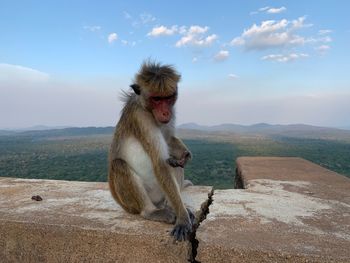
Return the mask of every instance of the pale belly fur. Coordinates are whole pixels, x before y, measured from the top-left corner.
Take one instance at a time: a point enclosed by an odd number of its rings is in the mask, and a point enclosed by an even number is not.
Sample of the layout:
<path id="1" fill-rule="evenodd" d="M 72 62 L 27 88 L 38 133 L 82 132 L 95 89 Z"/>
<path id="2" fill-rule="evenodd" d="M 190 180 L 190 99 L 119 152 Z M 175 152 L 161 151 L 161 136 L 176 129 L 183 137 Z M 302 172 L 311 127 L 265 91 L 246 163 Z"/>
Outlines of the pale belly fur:
<path id="1" fill-rule="evenodd" d="M 136 138 L 130 137 L 124 141 L 123 145 L 128 146 L 123 148 L 121 152 L 123 153 L 122 159 L 127 162 L 132 170 L 133 175 L 138 177 L 149 194 L 149 196 L 154 204 L 158 204 L 165 200 L 165 196 L 156 179 L 150 157 L 141 144 Z M 168 149 L 163 136 L 159 136 L 157 140 L 159 143 L 161 158 L 168 159 Z"/>

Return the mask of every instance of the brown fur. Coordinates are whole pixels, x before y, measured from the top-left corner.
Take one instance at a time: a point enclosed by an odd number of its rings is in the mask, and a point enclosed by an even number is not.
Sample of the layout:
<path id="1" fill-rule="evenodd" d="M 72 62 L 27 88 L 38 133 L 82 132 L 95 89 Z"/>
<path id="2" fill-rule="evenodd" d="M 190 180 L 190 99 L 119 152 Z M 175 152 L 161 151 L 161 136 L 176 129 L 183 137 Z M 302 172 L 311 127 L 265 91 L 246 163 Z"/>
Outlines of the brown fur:
<path id="1" fill-rule="evenodd" d="M 129 97 L 124 108 L 115 132 L 113 142 L 119 142 L 131 135 L 139 139 L 145 150 L 151 158 L 155 172 L 160 184 L 170 196 L 169 195 L 170 202 L 174 203 L 174 210 L 178 211 L 182 209 L 176 204 L 181 203 L 179 199 L 179 188 L 178 190 L 175 183 L 176 179 L 171 176 L 169 171 L 170 167 L 164 162 L 159 162 L 159 154 L 155 147 L 153 147 L 154 142 L 149 139 L 146 131 L 142 131 L 139 120 L 136 116 L 140 110 L 134 95 L 129 95 Z M 113 158 L 118 147 L 115 148 L 113 143 L 110 152 L 109 173 L 109 183 L 112 194 L 116 201 L 127 211 L 131 213 L 140 213 L 143 207 L 142 197 L 135 191 L 135 187 L 130 178 L 127 165 L 124 161 Z M 174 154 L 180 156 L 179 149 L 187 149 L 184 145 L 178 138 L 172 137 L 174 139 L 170 139 L 172 148 L 170 148 L 170 152 L 174 152 Z M 127 193 L 123 193 L 122 187 L 129 189 Z M 127 198 L 132 201 L 128 203 L 123 200 Z M 126 198 L 125 195 L 131 196 Z"/>
<path id="2" fill-rule="evenodd" d="M 180 79 L 180 75 L 169 65 L 162 66 L 156 63 L 146 62 L 142 66 L 139 72 L 136 76 L 136 83 L 141 87 L 141 91 L 140 95 L 124 93 L 125 106 L 122 111 L 121 117 L 116 127 L 112 144 L 110 149 L 109 160 L 109 174 L 108 178 L 111 193 L 115 200 L 127 211 L 131 213 L 141 214 L 148 219 L 173 223 L 174 219 L 172 208 L 176 215 L 175 235 L 179 241 L 183 239 L 186 231 L 190 231 L 191 225 L 189 213 L 182 201 L 180 193 L 180 188 L 183 184 L 183 170 L 171 167 L 160 155 L 159 137 L 152 134 L 157 129 L 164 138 L 168 146 L 170 155 L 180 159 L 183 155 L 188 150 L 181 140 L 175 137 L 173 123 L 163 124 L 157 122 L 147 105 L 149 93 L 164 94 L 164 96 L 173 95 L 177 90 L 177 83 Z M 126 161 L 122 159 L 122 151 L 121 146 L 125 140 L 132 137 L 136 139 L 140 143 L 152 162 L 153 171 L 159 185 L 165 195 L 166 199 L 170 202 L 172 209 L 157 204 L 153 204 L 143 183 L 141 178 L 132 174 L 132 170 Z"/>
<path id="3" fill-rule="evenodd" d="M 182 140 L 174 136 L 171 136 L 168 142 L 169 147 L 171 156 L 174 157 L 179 160 L 180 159 L 183 157 L 183 153 L 186 152 L 190 153 L 189 158 L 190 160 L 192 156 L 191 155 L 191 154 L 186 146 L 182 141 Z"/>
<path id="4" fill-rule="evenodd" d="M 177 89 L 177 83 L 181 80 L 181 75 L 174 69 L 172 65 L 164 65 L 162 66 L 158 63 L 149 61 L 145 61 L 142 65 L 139 71 L 135 77 L 136 83 L 141 87 L 147 87 L 147 90 L 151 93 L 157 93 L 163 96 L 167 96 L 173 94 Z"/>
<path id="5" fill-rule="evenodd" d="M 110 175 L 109 182 L 110 189 L 114 189 L 111 192 L 116 201 L 128 212 L 134 214 L 139 214 L 142 210 L 143 204 L 142 199 L 138 192 L 134 182 L 131 179 L 129 168 L 126 162 L 120 159 L 117 159 L 112 161 L 109 174 Z M 116 174 L 119 176 L 112 176 Z M 116 171 L 119 170 L 119 172 Z"/>

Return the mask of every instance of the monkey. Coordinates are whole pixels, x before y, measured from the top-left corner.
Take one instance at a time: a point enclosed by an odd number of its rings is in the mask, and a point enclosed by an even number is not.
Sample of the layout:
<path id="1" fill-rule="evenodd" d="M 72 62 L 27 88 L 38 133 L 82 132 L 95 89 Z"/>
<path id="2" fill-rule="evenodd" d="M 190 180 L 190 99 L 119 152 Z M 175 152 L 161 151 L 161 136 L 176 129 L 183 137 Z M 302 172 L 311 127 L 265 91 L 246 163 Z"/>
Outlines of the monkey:
<path id="1" fill-rule="evenodd" d="M 131 92 L 124 92 L 124 98 L 125 104 L 122 110 L 121 115 L 115 129 L 109 153 L 108 179 L 110 191 L 116 202 L 126 211 L 133 214 L 138 214 L 144 218 L 150 220 L 163 222 L 175 225 L 170 233 L 176 240 L 181 241 L 188 239 L 194 222 L 194 214 L 190 209 L 186 208 L 181 198 L 180 190 L 192 184 L 189 180 L 184 180 L 184 167 L 187 161 L 192 158 L 192 154 L 183 142 L 175 136 L 175 119 L 174 108 L 178 95 L 178 86 L 181 76 L 172 65 L 164 65 L 149 60 L 142 63 L 140 70 L 136 73 Z"/>

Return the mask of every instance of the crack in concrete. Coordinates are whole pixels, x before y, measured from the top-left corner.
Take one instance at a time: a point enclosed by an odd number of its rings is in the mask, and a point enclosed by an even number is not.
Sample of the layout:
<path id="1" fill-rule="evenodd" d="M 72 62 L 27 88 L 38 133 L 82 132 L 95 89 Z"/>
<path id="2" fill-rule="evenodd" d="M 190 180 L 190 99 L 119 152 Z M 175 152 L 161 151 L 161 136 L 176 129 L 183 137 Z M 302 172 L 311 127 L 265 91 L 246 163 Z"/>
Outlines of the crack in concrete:
<path id="1" fill-rule="evenodd" d="M 241 172 L 240 171 L 239 167 L 237 167 L 235 172 L 234 181 L 234 189 L 245 189 L 244 184 Z"/>
<path id="2" fill-rule="evenodd" d="M 189 238 L 189 242 L 191 243 L 191 250 L 189 254 L 189 257 L 188 262 L 195 263 L 200 263 L 200 261 L 197 261 L 196 258 L 199 245 L 199 241 L 196 237 L 196 232 L 200 225 L 206 218 L 210 211 L 209 210 L 209 206 L 213 203 L 214 187 L 209 194 L 208 192 L 208 197 L 207 201 L 202 204 L 201 207 L 198 217 L 196 216 L 195 222 L 193 228 L 193 230 Z M 239 169 L 237 167 L 236 169 L 234 179 L 234 189 L 244 189 L 244 183 Z"/>
<path id="3" fill-rule="evenodd" d="M 201 206 L 200 212 L 196 216 L 195 221 L 193 226 L 193 230 L 189 238 L 189 242 L 191 243 L 191 250 L 189 253 L 189 257 L 188 261 L 192 263 L 200 263 L 200 262 L 196 260 L 198 245 L 199 247 L 199 242 L 196 237 L 196 232 L 202 221 L 204 221 L 209 213 L 209 206 L 212 204 L 213 200 L 214 190 L 213 188 L 209 194 L 208 192 L 208 199 Z"/>
<path id="4" fill-rule="evenodd" d="M 200 261 L 196 260 L 197 253 L 199 245 L 199 241 L 196 237 L 196 232 L 200 225 L 206 218 L 210 211 L 209 210 L 209 206 L 213 203 L 214 187 L 209 194 L 208 192 L 208 199 L 201 206 L 200 212 L 196 216 L 195 222 L 193 228 L 193 230 L 189 238 L 189 241 L 191 245 L 191 250 L 189 253 L 189 257 L 188 262 L 195 263 L 200 263 Z M 234 179 L 234 189 L 244 189 L 244 183 L 239 169 L 237 167 L 236 169 Z"/>

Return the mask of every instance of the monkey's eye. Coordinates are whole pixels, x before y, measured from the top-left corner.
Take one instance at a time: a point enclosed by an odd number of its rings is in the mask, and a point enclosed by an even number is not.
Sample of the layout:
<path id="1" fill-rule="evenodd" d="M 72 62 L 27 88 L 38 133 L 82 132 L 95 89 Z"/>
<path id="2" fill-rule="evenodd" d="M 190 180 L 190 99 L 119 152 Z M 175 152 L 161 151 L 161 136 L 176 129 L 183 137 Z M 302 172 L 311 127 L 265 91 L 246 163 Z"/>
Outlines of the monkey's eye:
<path id="1" fill-rule="evenodd" d="M 162 98 L 166 100 L 171 100 L 175 98 L 176 95 L 174 94 L 169 96 Z"/>
<path id="2" fill-rule="evenodd" d="M 164 98 L 160 97 L 156 96 L 158 97 L 151 97 L 152 100 L 158 102 L 162 100 Z"/>

